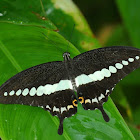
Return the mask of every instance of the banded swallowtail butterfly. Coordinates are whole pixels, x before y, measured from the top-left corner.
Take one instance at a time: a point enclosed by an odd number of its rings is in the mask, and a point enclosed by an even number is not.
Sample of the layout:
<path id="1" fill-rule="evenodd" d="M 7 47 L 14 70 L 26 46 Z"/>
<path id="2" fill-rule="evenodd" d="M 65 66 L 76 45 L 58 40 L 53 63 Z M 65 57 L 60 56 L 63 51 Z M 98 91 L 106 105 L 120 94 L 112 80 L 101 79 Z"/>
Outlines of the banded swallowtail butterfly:
<path id="1" fill-rule="evenodd" d="M 93 50 L 84 53 L 77 56 L 72 59 L 70 57 L 70 53 L 67 52 L 63 54 L 64 61 L 51 62 L 32 67 L 19 73 L 4 83 L 0 88 L 0 103 L 5 104 L 20 104 L 40 107 L 44 109 L 49 111 L 53 116 L 57 115 L 60 120 L 60 124 L 58 130 L 58 134 L 62 135 L 63 131 L 63 120 L 77 113 L 77 103 L 80 102 L 85 110 L 90 110 L 99 109 L 101 112 L 105 121 L 107 122 L 109 121 L 109 117 L 105 112 L 103 108 L 103 103 L 106 102 L 114 87 L 119 81 L 129 73 L 139 67 L 140 67 L 140 50 L 132 47 L 115 46 L 113 47 L 106 47 Z M 78 93 L 75 96 L 75 90 Z"/>

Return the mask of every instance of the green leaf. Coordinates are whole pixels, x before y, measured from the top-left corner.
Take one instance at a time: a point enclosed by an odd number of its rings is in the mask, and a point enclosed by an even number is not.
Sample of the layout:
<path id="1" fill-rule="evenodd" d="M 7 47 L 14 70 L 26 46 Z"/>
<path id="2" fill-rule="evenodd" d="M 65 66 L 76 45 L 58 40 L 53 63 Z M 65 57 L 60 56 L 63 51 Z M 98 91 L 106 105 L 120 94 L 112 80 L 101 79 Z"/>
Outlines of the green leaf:
<path id="1" fill-rule="evenodd" d="M 91 31 L 86 21 L 81 13 L 74 3 L 70 0 L 49 0 L 43 2 L 45 10 L 46 13 L 49 19 L 57 26 L 60 31 L 60 35 L 61 33 L 65 38 L 69 40 L 77 47 L 80 52 L 84 52 L 88 50 L 90 50 L 94 48 L 100 47 L 100 46 L 97 40 Z M 71 37 L 70 38 L 71 34 L 72 28 L 75 23 L 75 27 Z"/>
<path id="2" fill-rule="evenodd" d="M 140 112 L 140 106 L 134 109 L 136 110 L 133 110 L 133 114 L 134 118 L 133 116 L 134 120 L 130 122 L 127 121 L 128 125 L 130 129 L 133 133 L 133 134 L 137 140 L 140 139 L 140 118 L 139 120 Z"/>
<path id="3" fill-rule="evenodd" d="M 96 48 L 100 46 L 94 35 L 92 33 L 86 21 L 81 13 L 73 2 L 69 0 L 67 2 L 64 0 L 43 0 L 45 1 L 39 0 L 35 1 L 31 0 L 24 0 L 24 4 L 22 0 L 17 0 L 19 1 L 11 0 L 2 0 L 0 3 L 0 8 L 2 12 L 1 13 L 3 16 L 0 17 L 2 21 L 11 22 L 17 24 L 30 25 L 39 26 L 51 29 L 58 31 L 60 30 L 60 34 L 62 34 L 65 38 L 69 40 L 78 48 L 80 52 L 84 52 L 85 51 L 93 49 L 91 48 Z M 71 33 L 74 23 L 75 25 L 74 31 L 75 32 Z M 55 26 L 56 24 L 57 28 Z"/>
<path id="4" fill-rule="evenodd" d="M 130 127 L 131 132 L 133 132 L 133 136 L 134 135 L 136 140 L 139 140 L 140 138 L 140 130 L 138 130 L 133 124 L 129 124 L 128 122 L 129 129 Z"/>
<path id="5" fill-rule="evenodd" d="M 68 1 L 70 3 L 65 3 L 62 0 L 62 6 L 66 6 L 66 10 L 58 8 L 57 4 L 60 5 L 60 0 L 56 1 L 43 1 L 44 11 L 46 11 L 52 8 L 51 14 L 56 15 L 49 18 L 50 20 L 46 20 L 46 26 L 43 26 L 44 23 L 40 22 L 40 19 L 41 18 L 37 18 L 39 21 L 35 21 L 30 13 L 27 8 L 22 8 L 22 1 L 18 0 L 18 4 L 16 3 L 17 1 L 5 0 L 0 1 L 5 5 L 9 4 L 8 9 L 4 10 L 7 11 L 14 8 L 12 6 L 16 7 L 14 12 L 12 13 L 16 16 L 8 15 L 15 18 L 16 22 L 9 21 L 4 19 L 4 15 L 0 21 L 0 76 L 1 74 L 0 82 L 1 84 L 11 77 L 15 74 L 23 70 L 35 65 L 51 61 L 63 60 L 62 55 L 67 49 L 68 41 L 62 36 L 64 32 L 72 30 L 70 24 L 71 20 L 66 21 L 66 26 L 61 34 L 57 33 L 55 29 L 54 24 L 59 23 L 59 27 L 65 25 L 60 22 L 59 15 L 65 19 L 73 19 L 74 23 L 76 22 L 76 32 L 78 37 L 73 39 L 80 45 L 77 48 L 70 43 L 68 50 L 71 54 L 72 58 L 80 53 L 81 50 L 84 51 L 83 47 L 80 42 L 83 40 L 89 44 L 92 42 L 99 42 L 91 37 L 92 34 L 86 22 L 81 14 L 77 14 L 77 18 L 82 20 L 75 21 L 73 11 L 70 16 L 70 14 L 66 13 L 67 9 L 69 12 L 68 6 L 74 11 L 75 6 L 72 2 Z M 49 112 L 37 107 L 24 106 L 20 105 L 0 105 L 0 135 L 3 140 L 11 140 L 9 139 L 18 140 L 28 140 L 63 139 L 68 139 L 66 140 L 75 139 L 107 139 L 134 139 L 132 134 L 110 98 L 104 106 L 105 109 L 110 118 L 110 122 L 106 123 L 103 119 L 101 114 L 99 110 L 91 111 L 85 111 L 80 104 L 78 110 L 78 112 L 75 116 L 68 118 L 64 120 L 64 132 L 62 136 L 59 136 L 57 133 L 59 122 L 57 117 L 52 117 Z M 24 22 L 27 20 L 30 24 L 18 24 L 18 19 L 17 8 L 21 12 L 20 14 L 24 17 L 24 12 L 26 18 Z M 34 1 L 30 1 L 31 5 L 35 8 Z M 80 25 L 85 28 L 81 28 L 77 29 Z M 28 0 L 24 1 L 28 6 Z M 89 33 L 85 36 L 84 32 Z M 49 6 L 48 9 L 44 6 Z M 30 22 L 34 23 L 31 26 Z M 41 13 L 39 9 L 37 12 Z M 80 32 L 82 37 L 80 39 Z M 80 52 L 79 50 L 80 46 L 81 48 Z M 68 36 L 66 34 L 66 39 Z M 59 10 L 56 12 L 55 10 Z M 57 20 L 55 18 L 56 16 Z"/>
<path id="6" fill-rule="evenodd" d="M 139 16 L 140 11 L 139 4 L 140 6 L 140 1 L 138 0 L 116 0 L 116 1 L 118 5 L 118 7 L 120 11 L 121 15 L 123 19 L 124 24 L 128 31 L 131 39 L 134 46 L 140 48 L 140 38 L 139 40 L 140 32 L 140 27 L 139 29 L 140 21 L 140 14 Z"/>
<path id="7" fill-rule="evenodd" d="M 24 0 L 24 3 L 23 0 L 17 0 L 19 1 L 11 0 L 1 0 L 0 3 L 0 14 L 1 12 L 0 20 L 3 22 L 13 23 L 16 24 L 36 26 L 45 27 L 49 29 L 52 29 L 57 30 L 57 29 L 53 23 L 47 18 L 43 7 L 42 2 L 41 0 L 34 1 Z"/>

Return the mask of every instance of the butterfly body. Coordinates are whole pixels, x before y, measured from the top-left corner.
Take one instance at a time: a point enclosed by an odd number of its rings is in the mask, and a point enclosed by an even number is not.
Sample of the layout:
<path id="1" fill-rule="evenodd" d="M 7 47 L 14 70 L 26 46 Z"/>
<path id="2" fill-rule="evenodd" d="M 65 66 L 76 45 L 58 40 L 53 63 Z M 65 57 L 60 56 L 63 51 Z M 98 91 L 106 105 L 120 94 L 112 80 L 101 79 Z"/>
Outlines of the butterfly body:
<path id="1" fill-rule="evenodd" d="M 0 88 L 0 103 L 5 104 L 20 104 L 40 107 L 45 109 L 49 111 L 53 116 L 56 115 L 60 119 L 60 123 L 58 131 L 58 135 L 63 133 L 63 120 L 77 113 L 77 106 L 79 101 L 85 110 L 90 110 L 99 109 L 101 112 L 105 121 L 107 122 L 109 121 L 109 117 L 105 112 L 103 108 L 103 103 L 107 101 L 109 96 L 117 83 L 124 77 L 132 71 L 139 67 L 140 67 L 140 50 L 132 47 L 127 47 L 117 46 L 115 47 L 107 47 L 94 50 L 86 52 L 77 56 L 72 59 L 70 57 L 70 53 L 63 53 L 64 61 L 59 61 L 51 62 L 39 65 L 25 70 L 14 76 L 3 84 Z M 77 95 L 74 94 L 77 92 Z"/>
<path id="2" fill-rule="evenodd" d="M 67 76 L 68 74 L 69 80 L 70 80 L 74 91 L 76 91 L 76 87 L 75 78 L 76 74 L 75 69 L 73 65 L 73 59 L 70 58 L 70 53 L 66 52 L 63 54 L 64 61 L 63 62 L 67 71 Z"/>

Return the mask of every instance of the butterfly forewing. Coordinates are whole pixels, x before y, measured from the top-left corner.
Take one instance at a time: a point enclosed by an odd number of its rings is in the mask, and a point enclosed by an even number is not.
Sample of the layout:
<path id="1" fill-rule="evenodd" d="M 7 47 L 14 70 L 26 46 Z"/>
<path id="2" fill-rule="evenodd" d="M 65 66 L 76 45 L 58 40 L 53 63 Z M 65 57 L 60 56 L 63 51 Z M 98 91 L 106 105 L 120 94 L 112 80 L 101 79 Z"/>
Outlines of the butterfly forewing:
<path id="1" fill-rule="evenodd" d="M 69 117 L 77 112 L 77 103 L 74 101 L 78 101 L 77 100 L 72 87 L 72 84 L 67 73 L 64 62 L 58 62 L 52 62 L 44 64 L 39 65 L 26 70 L 16 75 L 3 84 L 0 88 L 0 103 L 7 104 L 21 104 L 25 105 L 36 106 L 44 108 L 44 109 L 49 111 L 52 115 L 56 115 L 58 116 L 60 120 L 60 124 L 58 132 L 60 134 L 64 133 L 63 132 L 63 122 L 64 118 Z"/>
<path id="2" fill-rule="evenodd" d="M 118 46 L 120 47 L 107 47 L 94 50 L 87 52 L 75 57 L 73 60 L 74 60 L 74 66 L 79 72 L 75 79 L 76 83 L 78 96 L 79 100 L 82 104 L 84 109 L 90 109 L 92 110 L 98 108 L 102 113 L 105 120 L 108 121 L 109 119 L 104 111 L 102 106 L 104 102 L 106 102 L 108 98 L 108 96 L 112 91 L 113 90 L 115 85 L 124 77 L 129 73 L 139 67 L 140 67 L 140 50 L 135 48 L 129 47 L 122 47 Z"/>

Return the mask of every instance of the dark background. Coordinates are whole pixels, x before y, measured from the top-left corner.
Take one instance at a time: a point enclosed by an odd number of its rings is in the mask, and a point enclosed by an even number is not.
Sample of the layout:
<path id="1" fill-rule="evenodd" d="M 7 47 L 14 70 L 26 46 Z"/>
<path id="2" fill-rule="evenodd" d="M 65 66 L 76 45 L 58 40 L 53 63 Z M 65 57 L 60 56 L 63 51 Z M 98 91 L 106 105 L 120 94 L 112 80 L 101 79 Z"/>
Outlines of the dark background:
<path id="1" fill-rule="evenodd" d="M 89 0 L 85 1 L 73 0 L 78 7 L 79 7 L 81 12 L 83 13 L 89 24 L 91 28 L 95 34 L 99 32 L 101 28 L 102 28 L 109 25 L 114 24 L 116 24 L 121 23 L 121 19 L 115 2 L 114 0 L 95 0 L 93 1 Z"/>

